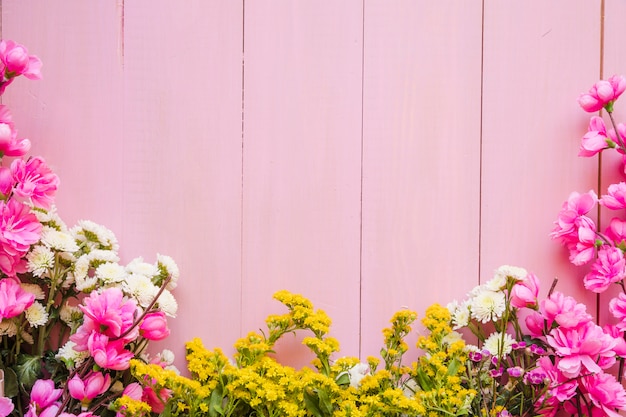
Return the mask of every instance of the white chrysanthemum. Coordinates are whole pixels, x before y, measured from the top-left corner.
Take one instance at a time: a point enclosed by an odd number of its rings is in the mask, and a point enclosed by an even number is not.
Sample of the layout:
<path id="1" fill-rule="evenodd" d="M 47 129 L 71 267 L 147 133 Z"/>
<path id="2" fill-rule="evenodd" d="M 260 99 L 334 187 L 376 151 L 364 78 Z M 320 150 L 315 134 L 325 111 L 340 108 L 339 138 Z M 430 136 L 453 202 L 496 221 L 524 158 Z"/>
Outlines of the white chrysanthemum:
<path id="1" fill-rule="evenodd" d="M 102 281 L 106 283 L 116 283 L 123 282 L 127 276 L 126 271 L 124 267 L 116 263 L 111 262 L 107 262 L 97 267 L 95 271 L 95 275 Z"/>
<path id="2" fill-rule="evenodd" d="M 370 369 L 368 364 L 362 363 L 358 363 L 350 368 L 347 372 L 348 372 L 351 387 L 358 388 L 360 384 L 362 379 L 366 376 L 370 374 Z"/>
<path id="3" fill-rule="evenodd" d="M 67 227 L 64 221 L 61 219 L 56 210 L 56 206 L 52 206 L 49 210 L 45 210 L 41 208 L 36 208 L 32 210 L 36 217 L 39 222 L 46 225 L 46 227 L 50 227 L 62 231 L 66 231 Z"/>
<path id="4" fill-rule="evenodd" d="M 74 275 L 76 290 L 87 293 L 95 289 L 96 285 L 97 285 L 98 281 L 97 277 L 83 276 L 80 277 L 76 275 Z"/>
<path id="5" fill-rule="evenodd" d="M 142 257 L 137 257 L 127 264 L 126 269 L 129 273 L 143 275 L 150 278 L 158 274 L 158 269 L 156 265 L 145 262 Z"/>
<path id="6" fill-rule="evenodd" d="M 176 366 L 172 364 L 173 365 L 168 365 L 164 367 L 165 370 L 174 372 L 176 375 L 180 375 L 180 371 Z"/>
<path id="7" fill-rule="evenodd" d="M 462 340 L 463 340 L 463 336 L 458 332 L 454 331 L 449 332 L 451 333 L 445 334 L 447 335 L 442 338 L 442 343 L 444 344 L 451 345 L 456 342 Z"/>
<path id="8" fill-rule="evenodd" d="M 54 250 L 62 252 L 75 252 L 79 250 L 79 246 L 78 246 L 74 237 L 67 233 L 63 232 L 50 228 L 44 228 L 42 234 L 41 241 L 48 247 Z"/>
<path id="9" fill-rule="evenodd" d="M 506 288 L 507 280 L 505 275 L 495 275 L 492 279 L 483 284 L 482 287 L 487 290 L 494 291 L 500 291 Z"/>
<path id="10" fill-rule="evenodd" d="M 46 247 L 42 245 L 37 245 L 26 255 L 27 263 L 27 268 L 29 272 L 38 277 L 42 277 L 46 272 L 54 267 L 54 254 L 51 250 Z"/>
<path id="11" fill-rule="evenodd" d="M 65 345 L 61 347 L 55 357 L 63 361 L 67 365 L 69 369 L 74 369 L 80 366 L 89 355 L 89 351 L 77 352 L 74 348 L 77 344 L 69 340 Z"/>
<path id="12" fill-rule="evenodd" d="M 475 319 L 483 323 L 500 318 L 504 311 L 506 306 L 506 302 L 504 294 L 500 292 L 491 291 L 484 289 L 480 292 L 470 301 L 470 306 L 471 316 Z"/>
<path id="13" fill-rule="evenodd" d="M 20 285 L 23 290 L 32 294 L 33 294 L 36 300 L 42 300 L 45 298 L 45 294 L 43 290 L 39 285 L 30 283 L 21 283 Z"/>
<path id="14" fill-rule="evenodd" d="M 458 305 L 454 311 L 450 310 L 451 312 L 451 319 L 453 326 L 453 330 L 459 329 L 468 325 L 471 319 L 470 308 L 468 301 L 466 301 L 459 305 Z"/>
<path id="15" fill-rule="evenodd" d="M 495 272 L 495 277 L 501 276 L 506 281 L 506 277 L 511 277 L 519 281 L 523 280 L 528 274 L 527 270 L 523 268 L 514 266 L 507 265 L 503 265 L 498 268 Z"/>
<path id="16" fill-rule="evenodd" d="M 505 356 L 509 354 L 512 350 L 512 346 L 516 341 L 507 333 L 494 332 L 486 339 L 482 347 L 487 350 L 491 355 L 498 356 Z"/>
<path id="17" fill-rule="evenodd" d="M 83 316 L 83 312 L 79 307 L 70 305 L 66 302 L 61 308 L 59 312 L 59 316 L 61 320 L 69 326 L 72 327 L 77 323 L 79 323 Z"/>
<path id="18" fill-rule="evenodd" d="M 166 276 L 172 276 L 166 288 L 170 290 L 174 289 L 177 285 L 180 274 L 179 268 L 173 259 L 169 256 L 165 255 L 157 254 L 157 263 L 159 268 L 164 270 Z"/>
<path id="19" fill-rule="evenodd" d="M 30 325 L 35 328 L 46 324 L 48 320 L 48 314 L 45 308 L 42 304 L 38 302 L 34 302 L 25 312 L 25 316 Z"/>
<path id="20" fill-rule="evenodd" d="M 168 349 L 164 349 L 163 351 L 158 354 L 157 355 L 158 360 L 163 363 L 167 365 L 172 365 L 175 359 L 175 355 L 172 351 Z"/>
<path id="21" fill-rule="evenodd" d="M 74 264 L 74 268 L 73 272 L 74 280 L 84 279 L 87 275 L 89 271 L 90 261 L 89 256 L 90 255 L 86 254 L 79 257 Z"/>
<path id="22" fill-rule="evenodd" d="M 140 306 L 146 308 L 153 300 L 160 289 L 152 283 L 151 279 L 143 275 L 135 274 L 129 274 L 123 282 L 122 285 L 122 290 L 130 296 L 136 299 Z"/>
<path id="23" fill-rule="evenodd" d="M 17 334 L 18 329 L 14 319 L 4 319 L 0 321 L 0 335 L 5 335 L 11 337 L 16 336 Z"/>
<path id="24" fill-rule="evenodd" d="M 173 295 L 168 290 L 164 290 L 162 294 L 158 297 L 157 303 L 158 309 L 167 315 L 171 317 L 175 317 L 178 309 L 178 305 Z"/>
<path id="25" fill-rule="evenodd" d="M 120 249 L 116 238 L 112 231 L 103 226 L 88 220 L 83 220 L 78 222 L 78 224 L 69 231 L 79 241 L 87 243 L 90 247 L 114 251 L 116 252 Z"/>
<path id="26" fill-rule="evenodd" d="M 88 254 L 91 266 L 95 263 L 99 263 L 110 262 L 116 263 L 120 260 L 118 255 L 115 251 L 107 250 L 93 250 Z"/>

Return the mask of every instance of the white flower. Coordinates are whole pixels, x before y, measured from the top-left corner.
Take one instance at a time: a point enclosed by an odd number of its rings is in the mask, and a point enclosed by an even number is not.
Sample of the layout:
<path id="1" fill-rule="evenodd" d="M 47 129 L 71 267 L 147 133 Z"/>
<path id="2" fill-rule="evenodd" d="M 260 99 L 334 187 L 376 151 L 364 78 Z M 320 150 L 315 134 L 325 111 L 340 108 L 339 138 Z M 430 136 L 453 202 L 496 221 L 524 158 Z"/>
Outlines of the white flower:
<path id="1" fill-rule="evenodd" d="M 76 243 L 74 237 L 67 233 L 63 232 L 47 227 L 42 232 L 41 242 L 45 244 L 48 247 L 57 251 L 64 252 L 75 252 L 79 250 L 79 247 Z"/>
<path id="2" fill-rule="evenodd" d="M 116 263 L 111 262 L 107 262 L 97 267 L 95 271 L 95 275 L 102 281 L 106 283 L 114 283 L 123 282 L 127 275 L 124 267 Z"/>
<path id="3" fill-rule="evenodd" d="M 158 269 L 156 265 L 144 262 L 142 257 L 137 257 L 127 264 L 126 269 L 129 273 L 138 274 L 146 276 L 150 278 L 158 274 L 159 273 Z"/>
<path id="4" fill-rule="evenodd" d="M 54 267 L 54 254 L 51 250 L 44 246 L 40 245 L 36 245 L 26 256 L 27 262 L 27 267 L 28 271 L 34 273 L 32 274 L 38 277 L 42 277 L 46 272 Z"/>
<path id="5" fill-rule="evenodd" d="M 515 342 L 513 338 L 507 333 L 494 332 L 486 339 L 483 346 L 491 355 L 498 356 L 505 356 L 509 354 L 512 350 L 512 346 Z"/>
<path id="6" fill-rule="evenodd" d="M 527 270 L 523 268 L 514 266 L 504 265 L 498 268 L 495 273 L 495 276 L 498 277 L 498 276 L 502 277 L 505 281 L 507 277 L 513 278 L 519 281 L 523 280 L 528 274 Z"/>
<path id="7" fill-rule="evenodd" d="M 492 291 L 500 291 L 506 287 L 507 280 L 505 275 L 495 275 L 493 278 L 482 285 L 483 288 Z"/>
<path id="8" fill-rule="evenodd" d="M 152 282 L 150 278 L 139 274 L 129 274 L 123 282 L 122 285 L 122 291 L 136 299 L 140 306 L 146 308 L 153 300 L 156 296 L 159 290 Z"/>
<path id="9" fill-rule="evenodd" d="M 87 220 L 78 221 L 78 224 L 70 230 L 70 233 L 78 240 L 87 244 L 94 249 L 98 249 L 111 250 L 117 252 L 119 249 L 119 245 L 115 236 L 109 229 L 94 222 Z"/>
<path id="10" fill-rule="evenodd" d="M 363 363 L 359 363 L 349 368 L 348 373 L 351 387 L 358 388 L 360 384 L 362 379 L 370 373 L 369 365 Z"/>
<path id="11" fill-rule="evenodd" d="M 82 320 L 83 314 L 82 310 L 79 307 L 70 305 L 66 302 L 61 308 L 59 314 L 60 319 L 65 323 L 72 328 Z"/>
<path id="12" fill-rule="evenodd" d="M 56 210 L 56 206 L 52 206 L 49 210 L 45 210 L 41 208 L 35 208 L 30 211 L 35 214 L 39 222 L 46 225 L 46 227 L 51 227 L 57 230 L 66 231 L 67 227 L 63 220 L 59 217 Z"/>
<path id="13" fill-rule="evenodd" d="M 470 308 L 469 301 L 464 301 L 461 305 L 457 305 L 453 312 L 451 309 L 451 319 L 453 326 L 453 330 L 459 329 L 468 325 L 471 317 L 470 314 Z"/>
<path id="14" fill-rule="evenodd" d="M 77 344 L 69 340 L 64 346 L 60 348 L 56 356 L 55 357 L 65 362 L 69 369 L 73 369 L 80 366 L 89 355 L 89 351 L 77 352 L 74 348 Z"/>
<path id="15" fill-rule="evenodd" d="M 162 294 L 159 297 L 157 303 L 158 309 L 167 315 L 171 317 L 175 317 L 178 309 L 178 305 L 173 295 L 168 290 L 164 290 Z"/>
<path id="16" fill-rule="evenodd" d="M 158 361 L 163 363 L 167 365 L 172 365 L 175 359 L 175 355 L 172 351 L 168 349 L 164 349 L 163 351 L 158 354 L 157 355 Z"/>
<path id="17" fill-rule="evenodd" d="M 45 308 L 42 304 L 38 302 L 34 302 L 25 312 L 25 316 L 30 325 L 35 328 L 46 324 L 48 320 L 48 314 Z"/>
<path id="18" fill-rule="evenodd" d="M 452 331 L 442 338 L 442 343 L 444 344 L 451 345 L 456 342 L 462 340 L 463 340 L 463 336 L 458 332 L 454 331 Z"/>
<path id="19" fill-rule="evenodd" d="M 160 270 L 163 270 L 166 276 L 172 276 L 166 288 L 170 290 L 174 289 L 177 285 L 180 274 L 179 268 L 175 262 L 172 258 L 166 255 L 157 254 L 157 263 Z"/>
<path id="20" fill-rule="evenodd" d="M 485 289 L 480 292 L 472 299 L 470 301 L 470 308 L 472 317 L 480 322 L 485 323 L 500 318 L 506 307 L 506 302 L 504 294 L 500 292 L 490 291 Z"/>
<path id="21" fill-rule="evenodd" d="M 89 261 L 91 266 L 95 263 L 113 262 L 115 263 L 120 261 L 119 257 L 115 251 L 109 250 L 101 250 L 97 249 L 92 251 L 88 254 Z"/>
<path id="22" fill-rule="evenodd" d="M 26 283 L 21 283 L 20 285 L 22 289 L 34 295 L 35 299 L 39 300 L 43 300 L 45 298 L 45 294 L 43 290 L 40 286 L 36 284 Z"/>

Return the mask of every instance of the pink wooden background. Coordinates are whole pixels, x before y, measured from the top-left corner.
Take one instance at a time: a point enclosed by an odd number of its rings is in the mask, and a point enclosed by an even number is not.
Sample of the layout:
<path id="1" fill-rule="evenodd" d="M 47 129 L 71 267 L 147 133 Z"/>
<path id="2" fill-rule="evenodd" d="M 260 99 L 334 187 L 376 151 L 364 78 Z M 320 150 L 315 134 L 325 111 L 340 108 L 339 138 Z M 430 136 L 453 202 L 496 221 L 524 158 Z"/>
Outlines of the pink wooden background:
<path id="1" fill-rule="evenodd" d="M 626 72 L 624 47 L 626 4 L 619 0 L 440 1 L 412 0 L 227 0 L 163 1 L 1 0 L 2 36 L 23 43 L 43 60 L 44 81 L 17 80 L 2 100 L 12 108 L 21 134 L 33 140 L 33 154 L 43 155 L 61 177 L 62 186 L 57 199 L 59 212 L 69 224 L 85 218 L 104 224 L 117 234 L 125 262 L 139 255 L 152 262 L 158 252 L 174 256 L 183 274 L 175 294 L 181 306 L 169 339 L 158 346 L 172 348 L 183 368 L 184 341 L 199 335 L 208 347 L 229 348 L 238 337 L 263 327 L 265 315 L 284 311 L 270 296 L 281 288 L 304 294 L 333 318 L 332 334 L 340 340 L 343 354 L 364 357 L 379 353 L 383 329 L 394 311 L 406 306 L 422 315 L 428 304 L 460 298 L 501 264 L 520 265 L 540 275 L 546 288 L 556 275 L 560 278 L 559 288 L 595 306 L 596 299 L 581 292 L 583 272 L 569 266 L 565 251 L 547 235 L 567 194 L 599 187 L 599 160 L 576 157 L 588 119 L 574 100 L 601 76 Z M 295 338 L 279 346 L 290 363 L 301 364 L 309 360 Z M 615 165 L 604 162 L 605 178 L 615 177 Z"/>

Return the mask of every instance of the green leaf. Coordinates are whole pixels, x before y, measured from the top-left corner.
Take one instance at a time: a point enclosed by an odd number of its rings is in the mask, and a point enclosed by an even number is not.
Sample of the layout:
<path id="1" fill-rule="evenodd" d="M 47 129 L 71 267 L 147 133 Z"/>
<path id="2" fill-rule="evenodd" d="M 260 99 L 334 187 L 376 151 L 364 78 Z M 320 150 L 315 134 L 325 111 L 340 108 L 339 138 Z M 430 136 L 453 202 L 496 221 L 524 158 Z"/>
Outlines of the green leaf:
<path id="1" fill-rule="evenodd" d="M 210 398 L 209 405 L 209 416 L 211 417 L 224 416 L 224 411 L 222 407 L 222 403 L 223 399 L 222 394 L 222 387 L 218 387 L 212 391 Z"/>
<path id="2" fill-rule="evenodd" d="M 448 366 L 447 374 L 448 376 L 452 376 L 457 374 L 459 367 L 463 364 L 456 358 L 452 360 Z"/>
<path id="3" fill-rule="evenodd" d="M 18 385 L 17 376 L 14 370 L 10 368 L 3 368 L 4 372 L 4 396 L 12 398 L 17 396 L 19 392 Z"/>
<path id="4" fill-rule="evenodd" d="M 333 414 L 333 409 L 332 404 L 330 398 L 325 390 L 318 390 L 317 395 L 318 393 L 319 401 L 319 406 L 322 412 L 327 416 L 332 416 Z"/>
<path id="5" fill-rule="evenodd" d="M 429 391 L 433 389 L 433 384 L 431 380 L 424 372 L 420 367 L 415 374 L 415 378 L 419 386 L 425 391 Z"/>
<path id="6" fill-rule="evenodd" d="M 305 405 L 308 411 L 316 417 L 324 417 L 319 407 L 318 402 L 319 401 L 317 397 L 309 392 L 310 391 L 305 389 L 303 393 L 304 395 Z"/>
<path id="7" fill-rule="evenodd" d="M 20 354 L 18 357 L 17 369 L 16 370 L 17 376 L 21 384 L 27 388 L 31 388 L 40 375 L 42 366 L 41 361 L 41 357 L 24 354 Z"/>
<path id="8" fill-rule="evenodd" d="M 350 377 L 348 372 L 346 371 L 342 372 L 337 376 L 337 377 L 335 381 L 337 385 L 342 386 L 349 385 L 350 383 Z"/>

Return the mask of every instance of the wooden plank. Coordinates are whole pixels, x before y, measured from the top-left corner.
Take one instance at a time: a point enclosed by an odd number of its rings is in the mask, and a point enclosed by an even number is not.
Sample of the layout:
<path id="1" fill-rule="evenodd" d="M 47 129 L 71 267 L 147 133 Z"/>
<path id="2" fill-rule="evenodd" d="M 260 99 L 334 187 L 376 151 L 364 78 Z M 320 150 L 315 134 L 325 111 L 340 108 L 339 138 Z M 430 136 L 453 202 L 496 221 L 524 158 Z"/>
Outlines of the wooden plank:
<path id="1" fill-rule="evenodd" d="M 272 294 L 281 289 L 303 294 L 333 318 L 332 335 L 340 339 L 343 355 L 358 355 L 359 292 L 361 101 L 362 2 L 358 0 L 343 1 L 282 1 L 245 2 L 244 152 L 243 159 L 243 268 L 242 309 L 244 330 L 256 330 L 264 327 L 264 316 L 285 311 L 278 303 L 271 301 Z M 298 346 L 297 340 L 288 340 L 279 348 L 284 362 L 301 365 L 309 361 L 306 348 Z"/>
<path id="2" fill-rule="evenodd" d="M 405 306 L 417 311 L 421 319 L 427 306 L 436 302 L 445 304 L 455 298 L 459 299 L 478 282 L 479 230 L 481 49 L 481 2 L 367 1 L 365 7 L 363 198 L 363 262 L 362 357 L 378 354 L 383 340 L 381 332 L 394 312 Z"/>
<path id="3" fill-rule="evenodd" d="M 126 1 L 124 8 L 124 72 L 125 76 L 124 121 L 125 141 L 115 166 L 122 171 L 124 179 L 120 197 L 124 216 L 124 244 L 139 253 L 163 252 L 175 258 L 181 269 L 181 281 L 176 293 L 180 309 L 179 318 L 173 322 L 171 337 L 163 344 L 176 348 L 176 356 L 184 363 L 184 342 L 196 336 L 202 338 L 208 348 L 219 346 L 228 351 L 240 334 L 239 326 L 241 281 L 241 122 L 243 1 L 197 1 L 185 2 L 185 6 L 167 1 Z"/>
<path id="4" fill-rule="evenodd" d="M 489 279 L 493 270 L 502 264 L 522 266 L 538 275 L 543 285 L 541 296 L 545 295 L 553 278 L 559 277 L 558 290 L 576 296 L 594 311 L 595 299 L 585 292 L 582 286 L 583 269 L 570 265 L 567 251 L 548 236 L 562 204 L 572 191 L 586 192 L 597 185 L 597 160 L 577 158 L 581 138 L 586 130 L 588 119 L 578 106 L 576 99 L 599 74 L 598 62 L 600 42 L 600 1 L 535 1 L 516 3 L 486 0 L 484 16 L 483 125 L 483 144 L 481 206 L 481 274 L 483 279 Z"/>

